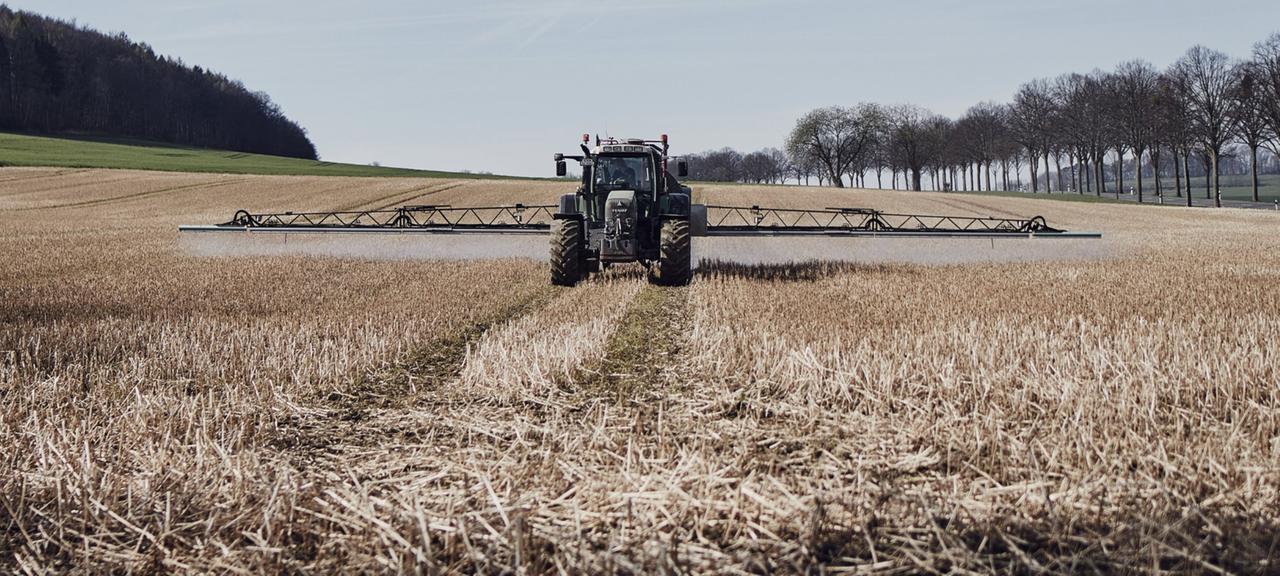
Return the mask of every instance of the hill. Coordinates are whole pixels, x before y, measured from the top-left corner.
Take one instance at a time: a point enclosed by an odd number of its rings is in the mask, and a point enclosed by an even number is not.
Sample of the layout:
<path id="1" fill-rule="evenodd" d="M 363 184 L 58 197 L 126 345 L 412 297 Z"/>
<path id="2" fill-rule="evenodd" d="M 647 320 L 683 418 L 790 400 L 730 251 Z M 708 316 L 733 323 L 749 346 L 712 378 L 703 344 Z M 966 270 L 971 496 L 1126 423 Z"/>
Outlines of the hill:
<path id="1" fill-rule="evenodd" d="M 50 137 L 0 133 L 0 166 L 35 166 L 85 168 L 111 168 L 187 172 L 276 175 L 361 176 L 479 178 L 506 178 L 499 176 L 357 165 L 173 145 L 135 140 L 86 137 Z"/>
<path id="2" fill-rule="evenodd" d="M 24 11 L 15 11 L 0 3 L 0 104 L 0 130 L 49 134 L 83 132 L 237 151 L 316 160 L 318 153 L 302 127 L 290 120 L 266 94 L 254 91 L 221 74 L 156 53 L 146 44 L 134 42 L 123 34 L 108 35 L 67 22 Z"/>

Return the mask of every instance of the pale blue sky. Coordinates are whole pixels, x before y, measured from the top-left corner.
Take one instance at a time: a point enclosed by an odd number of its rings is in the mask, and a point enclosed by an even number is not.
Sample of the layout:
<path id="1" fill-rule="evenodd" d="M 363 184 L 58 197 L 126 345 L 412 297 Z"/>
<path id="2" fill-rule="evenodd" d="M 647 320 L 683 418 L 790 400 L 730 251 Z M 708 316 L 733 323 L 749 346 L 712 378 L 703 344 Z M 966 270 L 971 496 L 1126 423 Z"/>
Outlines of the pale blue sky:
<path id="1" fill-rule="evenodd" d="M 1244 58 L 1255 42 L 1280 29 L 1280 2 L 1265 0 L 1169 0 L 1039 2 L 1024 0 L 839 1 L 835 0 L 475 0 L 431 1 L 381 0 L 358 3 L 332 0 L 30 0 L 10 2 L 12 8 L 28 9 L 111 32 L 122 31 L 163 53 L 219 71 L 272 95 L 288 115 L 307 128 L 325 160 L 442 169 L 464 169 L 526 175 L 551 175 L 553 152 L 571 150 L 583 132 L 652 137 L 667 131 L 677 153 L 729 146 L 745 150 L 781 145 L 797 116 L 814 107 L 867 101 L 916 103 L 954 117 L 981 100 L 1007 100 L 1021 83 L 1034 77 L 1112 67 L 1122 60 L 1140 57 L 1164 67 L 1197 42 Z"/>

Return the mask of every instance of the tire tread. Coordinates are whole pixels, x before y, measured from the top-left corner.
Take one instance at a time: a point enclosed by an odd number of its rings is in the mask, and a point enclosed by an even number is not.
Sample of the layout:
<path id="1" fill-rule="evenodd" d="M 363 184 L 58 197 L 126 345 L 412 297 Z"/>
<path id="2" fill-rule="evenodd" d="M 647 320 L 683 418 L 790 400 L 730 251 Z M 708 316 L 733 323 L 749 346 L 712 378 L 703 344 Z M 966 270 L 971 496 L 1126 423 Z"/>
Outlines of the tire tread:
<path id="1" fill-rule="evenodd" d="M 575 286 L 583 277 L 583 262 L 582 255 L 583 247 L 581 227 L 578 221 L 565 219 L 555 221 L 552 234 L 550 259 L 551 277 L 552 284 L 562 286 Z"/>
<path id="2" fill-rule="evenodd" d="M 661 229 L 659 260 L 651 280 L 656 284 L 668 286 L 680 286 L 687 285 L 692 279 L 691 256 L 691 234 L 689 221 L 672 219 L 664 222 Z"/>

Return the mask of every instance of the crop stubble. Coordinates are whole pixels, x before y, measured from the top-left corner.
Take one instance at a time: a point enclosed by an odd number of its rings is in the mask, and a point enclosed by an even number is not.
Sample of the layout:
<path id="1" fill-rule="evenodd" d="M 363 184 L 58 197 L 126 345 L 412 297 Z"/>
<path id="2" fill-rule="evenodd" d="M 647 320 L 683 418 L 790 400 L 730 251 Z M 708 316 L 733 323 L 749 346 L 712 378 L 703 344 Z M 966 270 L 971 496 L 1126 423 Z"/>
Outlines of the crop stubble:
<path id="1" fill-rule="evenodd" d="M 925 266 L 896 263 L 705 264 L 694 286 L 676 290 L 647 288 L 637 270 L 616 270 L 573 291 L 547 288 L 543 266 L 529 261 L 427 262 L 281 257 L 193 257 L 175 241 L 177 223 L 224 220 L 234 208 L 289 209 L 374 205 L 428 191 L 433 204 L 475 205 L 553 201 L 563 184 L 306 178 L 5 169 L 0 174 L 1 261 L 0 354 L 0 517 L 5 569 L 409 571 L 424 566 L 463 571 L 800 571 L 815 564 L 871 571 L 1165 569 L 1274 570 L 1280 503 L 1280 344 L 1280 253 L 1272 215 L 901 193 L 699 186 L 702 197 L 729 204 L 858 205 L 904 212 L 1043 213 L 1055 226 L 1104 230 L 1111 259 Z"/>

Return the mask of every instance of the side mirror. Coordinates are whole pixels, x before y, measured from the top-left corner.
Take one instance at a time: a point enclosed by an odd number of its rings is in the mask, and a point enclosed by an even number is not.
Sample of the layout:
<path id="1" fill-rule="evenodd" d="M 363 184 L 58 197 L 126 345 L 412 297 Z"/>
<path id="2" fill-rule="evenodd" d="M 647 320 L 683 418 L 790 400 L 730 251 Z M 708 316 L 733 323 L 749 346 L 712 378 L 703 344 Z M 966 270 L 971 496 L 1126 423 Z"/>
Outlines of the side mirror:
<path id="1" fill-rule="evenodd" d="M 567 169 L 566 164 L 563 160 L 556 161 L 556 177 L 564 177 L 567 173 Z"/>
<path id="2" fill-rule="evenodd" d="M 677 167 L 678 177 L 683 178 L 688 177 L 688 165 L 687 161 L 683 160 L 678 160 Z"/>

